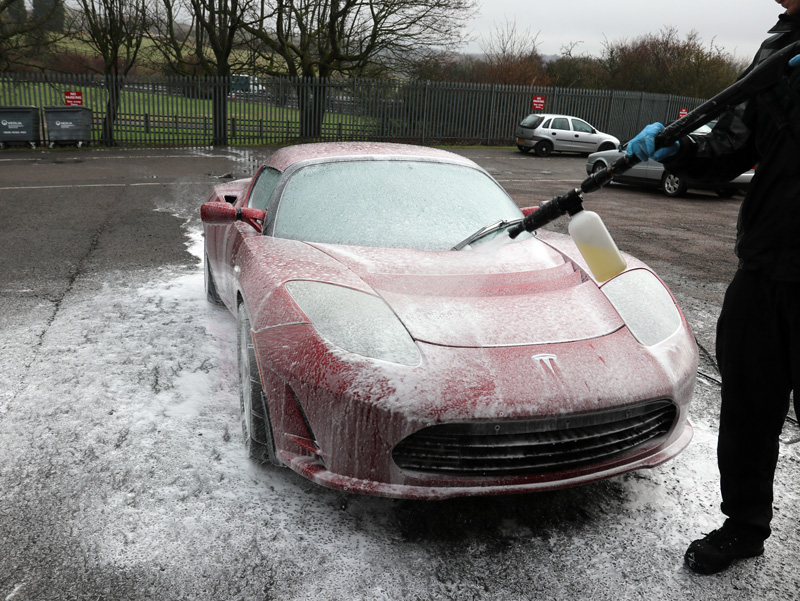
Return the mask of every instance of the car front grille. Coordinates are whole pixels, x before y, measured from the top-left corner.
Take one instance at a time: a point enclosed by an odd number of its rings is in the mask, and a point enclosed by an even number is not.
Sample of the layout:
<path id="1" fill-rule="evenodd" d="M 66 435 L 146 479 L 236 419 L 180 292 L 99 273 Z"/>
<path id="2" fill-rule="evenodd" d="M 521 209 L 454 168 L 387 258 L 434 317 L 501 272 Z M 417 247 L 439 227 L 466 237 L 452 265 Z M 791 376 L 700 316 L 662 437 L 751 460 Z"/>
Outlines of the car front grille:
<path id="1" fill-rule="evenodd" d="M 393 459 L 399 468 L 408 472 L 419 472 L 430 475 L 462 477 L 532 476 L 584 467 L 608 461 L 632 450 L 654 448 L 671 429 L 678 415 L 677 407 L 670 400 L 657 400 L 629 407 L 585 414 L 519 421 L 509 421 L 442 424 L 428 427 L 411 435 L 399 443 L 393 450 Z"/>

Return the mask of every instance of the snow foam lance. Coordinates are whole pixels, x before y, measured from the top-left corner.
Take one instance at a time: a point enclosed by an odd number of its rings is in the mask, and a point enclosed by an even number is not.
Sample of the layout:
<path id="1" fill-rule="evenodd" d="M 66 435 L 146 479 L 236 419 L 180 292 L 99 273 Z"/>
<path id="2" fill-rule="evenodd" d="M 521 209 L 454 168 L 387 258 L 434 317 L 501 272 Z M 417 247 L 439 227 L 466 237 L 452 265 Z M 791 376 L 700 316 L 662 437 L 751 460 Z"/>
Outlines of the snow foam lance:
<path id="1" fill-rule="evenodd" d="M 601 218 L 596 212 L 583 210 L 582 199 L 582 191 L 576 188 L 564 195 L 542 204 L 534 211 L 528 215 L 517 225 L 509 230 L 509 236 L 514 239 L 523 231 L 532 231 L 565 214 L 570 216 L 568 231 L 596 280 L 603 282 L 621 273 L 627 265 Z"/>

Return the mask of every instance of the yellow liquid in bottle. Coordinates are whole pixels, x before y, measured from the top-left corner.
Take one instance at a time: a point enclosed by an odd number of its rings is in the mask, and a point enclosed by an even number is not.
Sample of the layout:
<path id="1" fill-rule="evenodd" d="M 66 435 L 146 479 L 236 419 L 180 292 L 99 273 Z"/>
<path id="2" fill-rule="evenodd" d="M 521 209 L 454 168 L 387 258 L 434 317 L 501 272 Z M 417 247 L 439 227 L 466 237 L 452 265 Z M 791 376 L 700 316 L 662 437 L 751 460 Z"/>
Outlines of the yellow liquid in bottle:
<path id="1" fill-rule="evenodd" d="M 616 249 L 596 246 L 587 244 L 577 243 L 578 248 L 588 265 L 595 278 L 600 282 L 608 280 L 622 272 L 627 266 L 625 261 Z"/>

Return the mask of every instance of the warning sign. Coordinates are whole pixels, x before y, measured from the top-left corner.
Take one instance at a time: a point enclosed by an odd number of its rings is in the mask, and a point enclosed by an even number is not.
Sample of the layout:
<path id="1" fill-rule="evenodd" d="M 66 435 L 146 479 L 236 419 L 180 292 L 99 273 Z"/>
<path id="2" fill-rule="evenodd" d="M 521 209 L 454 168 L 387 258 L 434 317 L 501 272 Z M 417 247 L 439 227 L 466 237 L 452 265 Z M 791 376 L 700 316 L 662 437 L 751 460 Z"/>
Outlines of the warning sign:
<path id="1" fill-rule="evenodd" d="M 540 111 L 544 110 L 545 104 L 545 96 L 534 96 L 532 101 L 531 108 L 534 111 Z"/>
<path id="2" fill-rule="evenodd" d="M 65 105 L 70 106 L 79 106 L 83 104 L 82 99 L 82 91 L 65 91 L 64 94 Z"/>

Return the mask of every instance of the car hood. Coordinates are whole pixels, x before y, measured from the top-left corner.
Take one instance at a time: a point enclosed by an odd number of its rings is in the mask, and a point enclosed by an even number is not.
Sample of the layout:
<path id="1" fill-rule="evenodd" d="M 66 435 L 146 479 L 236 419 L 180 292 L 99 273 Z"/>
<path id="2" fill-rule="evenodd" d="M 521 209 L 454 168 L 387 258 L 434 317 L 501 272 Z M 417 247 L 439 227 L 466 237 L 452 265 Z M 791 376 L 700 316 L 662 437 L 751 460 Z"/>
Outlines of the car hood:
<path id="1" fill-rule="evenodd" d="M 536 239 L 494 247 L 491 251 L 475 250 L 429 252 L 400 249 L 349 247 L 321 244 L 312 245 L 344 266 L 386 301 L 416 340 L 442 346 L 483 347 L 545 344 L 597 338 L 617 330 L 624 325 L 616 311 L 594 282 L 570 261 L 550 247 Z"/>

